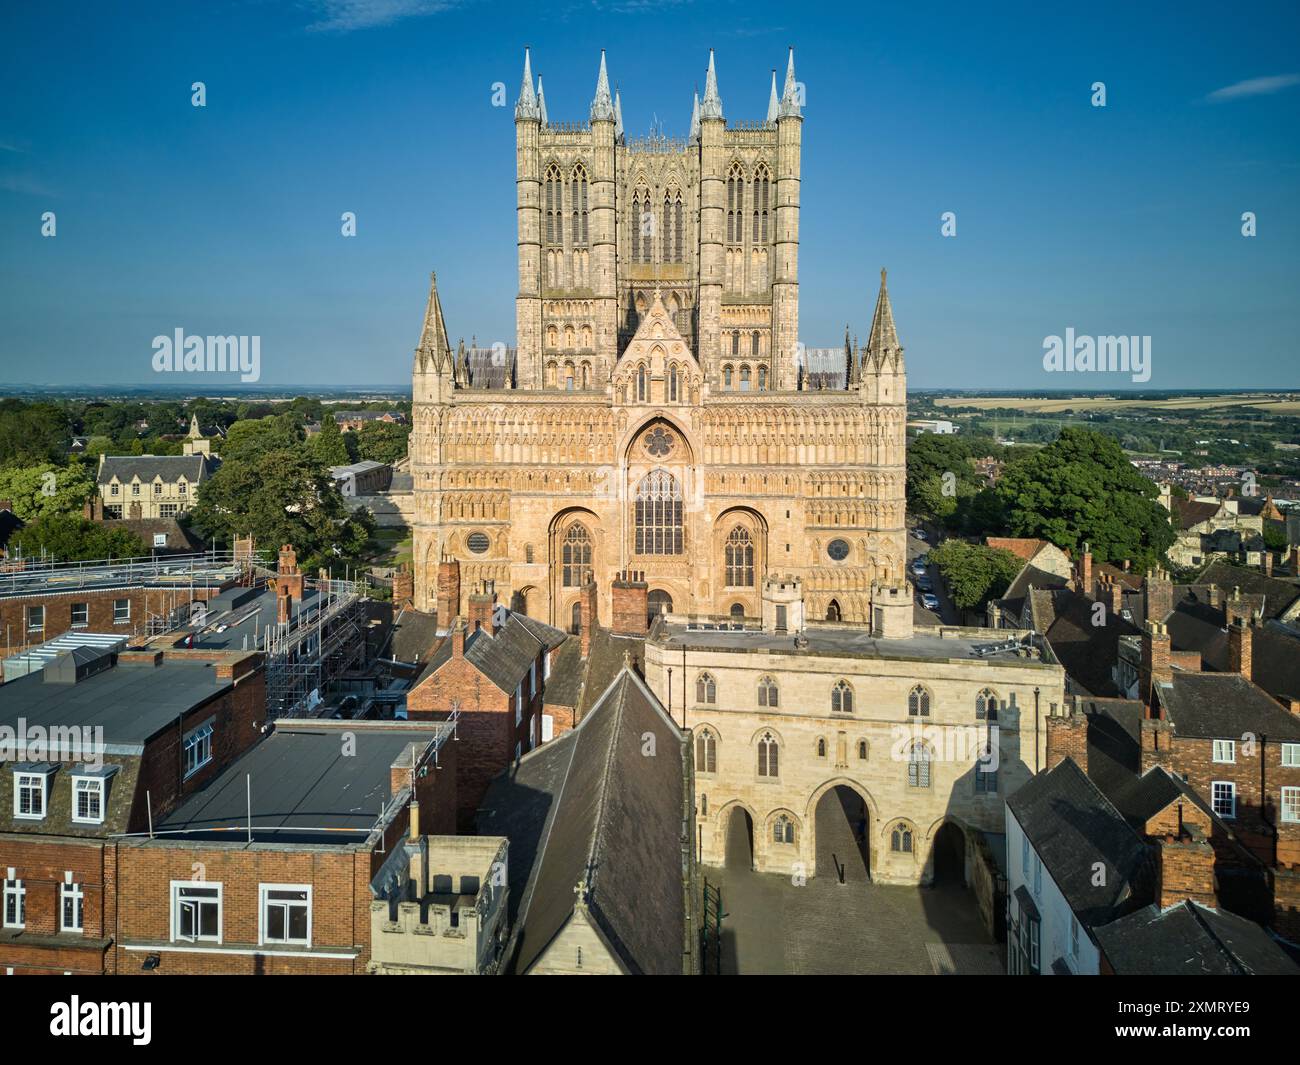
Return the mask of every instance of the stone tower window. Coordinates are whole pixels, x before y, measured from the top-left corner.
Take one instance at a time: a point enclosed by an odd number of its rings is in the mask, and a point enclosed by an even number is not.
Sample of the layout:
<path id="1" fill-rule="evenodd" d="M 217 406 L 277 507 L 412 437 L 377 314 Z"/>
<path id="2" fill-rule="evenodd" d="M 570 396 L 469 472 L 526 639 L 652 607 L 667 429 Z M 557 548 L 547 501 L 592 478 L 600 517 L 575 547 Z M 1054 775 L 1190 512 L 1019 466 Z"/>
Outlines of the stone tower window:
<path id="1" fill-rule="evenodd" d="M 743 242 L 743 211 L 744 183 L 743 172 L 739 163 L 733 163 L 728 173 L 727 182 L 727 244 L 739 244 Z"/>
<path id="2" fill-rule="evenodd" d="M 728 536 L 725 546 L 726 583 L 727 587 L 752 587 L 754 583 L 754 545 L 749 531 L 742 526 L 736 526 Z"/>
<path id="3" fill-rule="evenodd" d="M 913 834 L 910 826 L 905 823 L 898 823 L 891 831 L 891 851 L 897 853 L 913 853 Z"/>
<path id="4" fill-rule="evenodd" d="M 696 740 L 696 772 L 712 773 L 716 772 L 716 738 L 710 729 L 705 728 L 700 731 Z"/>
<path id="5" fill-rule="evenodd" d="M 747 364 L 741 366 L 739 375 L 740 391 L 749 391 L 751 384 L 751 371 Z"/>
<path id="6" fill-rule="evenodd" d="M 733 386 L 734 368 L 729 364 L 723 368 L 724 388 L 730 390 Z"/>
<path id="7" fill-rule="evenodd" d="M 680 487 L 675 477 L 665 469 L 654 469 L 639 482 L 636 492 L 634 517 L 635 535 L 635 553 L 647 555 L 675 555 L 683 553 L 683 500 Z"/>
<path id="8" fill-rule="evenodd" d="M 588 181 L 585 169 L 580 165 L 573 170 L 570 203 L 572 218 L 571 243 L 576 246 L 588 244 L 589 226 L 588 197 Z"/>
<path id="9" fill-rule="evenodd" d="M 766 366 L 759 366 L 757 377 L 759 391 L 766 391 L 768 387 L 768 372 Z"/>
<path id="10" fill-rule="evenodd" d="M 793 822 L 790 818 L 783 814 L 777 816 L 773 822 L 773 842 L 777 844 L 786 844 L 793 845 L 795 841 L 795 830 Z"/>
<path id="11" fill-rule="evenodd" d="M 835 713 L 851 714 L 853 710 L 853 690 L 846 680 L 839 680 L 832 689 L 831 698 L 831 710 Z"/>
<path id="12" fill-rule="evenodd" d="M 760 167 L 756 173 L 753 185 L 753 225 L 752 240 L 754 244 L 767 244 L 769 237 L 768 221 L 770 177 L 765 167 Z"/>
<path id="13" fill-rule="evenodd" d="M 775 681 L 769 675 L 760 679 L 758 686 L 758 703 L 760 707 L 776 708 L 779 704 L 779 691 Z"/>
<path id="14" fill-rule="evenodd" d="M 545 213 L 546 241 L 550 244 L 562 244 L 562 224 L 561 220 L 562 180 L 558 167 L 552 164 L 547 170 L 545 177 Z"/>
<path id="15" fill-rule="evenodd" d="M 696 703 L 716 704 L 716 682 L 710 673 L 701 673 L 696 680 Z"/>
<path id="16" fill-rule="evenodd" d="M 989 689 L 984 689 L 976 696 L 976 716 L 978 720 L 996 721 L 998 714 L 998 701 L 996 693 Z"/>
<path id="17" fill-rule="evenodd" d="M 768 731 L 760 739 L 758 745 L 758 776 L 777 778 L 779 767 L 779 747 L 777 739 Z"/>
<path id="18" fill-rule="evenodd" d="M 911 745 L 908 761 L 908 786 L 918 788 L 930 788 L 930 764 L 932 757 L 929 747 L 923 742 L 916 742 Z"/>
<path id="19" fill-rule="evenodd" d="M 571 525 L 565 534 L 561 549 L 562 559 L 562 586 L 567 587 L 581 587 L 585 574 L 590 570 L 592 561 L 592 545 L 588 529 L 580 522 Z"/>
<path id="20" fill-rule="evenodd" d="M 930 693 L 922 686 L 918 685 L 910 691 L 908 701 L 908 715 L 914 717 L 930 715 Z"/>

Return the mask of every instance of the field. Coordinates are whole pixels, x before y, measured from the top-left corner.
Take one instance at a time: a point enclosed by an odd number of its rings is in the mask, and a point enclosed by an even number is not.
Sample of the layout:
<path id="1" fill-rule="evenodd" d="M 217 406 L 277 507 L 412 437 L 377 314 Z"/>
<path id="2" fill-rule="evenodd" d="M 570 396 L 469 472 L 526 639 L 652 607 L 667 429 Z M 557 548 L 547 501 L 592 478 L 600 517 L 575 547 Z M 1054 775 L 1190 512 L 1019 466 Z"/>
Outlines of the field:
<path id="1" fill-rule="evenodd" d="M 1234 394 L 1218 396 L 1179 396 L 1151 399 L 1129 399 L 1116 396 L 1038 397 L 995 396 L 947 396 L 934 399 L 934 405 L 942 407 L 963 407 L 983 410 L 996 409 L 1010 409 L 1039 414 L 1054 414 L 1066 411 L 1117 411 L 1137 409 L 1160 411 L 1206 411 L 1239 407 L 1250 407 L 1281 416 L 1300 415 L 1300 393 L 1274 393 Z"/>

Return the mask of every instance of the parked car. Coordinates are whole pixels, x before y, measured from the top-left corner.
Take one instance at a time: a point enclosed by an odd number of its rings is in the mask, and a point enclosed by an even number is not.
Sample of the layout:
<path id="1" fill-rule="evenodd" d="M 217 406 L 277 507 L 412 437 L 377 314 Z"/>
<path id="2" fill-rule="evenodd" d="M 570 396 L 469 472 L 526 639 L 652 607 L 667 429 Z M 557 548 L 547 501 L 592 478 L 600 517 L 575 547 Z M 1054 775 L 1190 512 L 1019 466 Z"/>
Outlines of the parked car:
<path id="1" fill-rule="evenodd" d="M 928 577 L 923 576 L 916 582 L 917 586 L 922 592 L 929 593 L 934 591 L 934 586 L 932 580 Z"/>
<path id="2" fill-rule="evenodd" d="M 926 562 L 922 558 L 918 558 L 912 562 L 912 571 L 914 575 L 920 576 L 926 574 L 927 570 Z"/>
<path id="3" fill-rule="evenodd" d="M 933 593 L 927 592 L 922 595 L 921 600 L 923 606 L 928 610 L 935 612 L 939 611 L 940 607 L 940 603 L 937 597 Z"/>
<path id="4" fill-rule="evenodd" d="M 917 539 L 923 541 L 928 541 L 928 536 L 924 529 L 918 527 L 913 531 L 912 535 Z"/>

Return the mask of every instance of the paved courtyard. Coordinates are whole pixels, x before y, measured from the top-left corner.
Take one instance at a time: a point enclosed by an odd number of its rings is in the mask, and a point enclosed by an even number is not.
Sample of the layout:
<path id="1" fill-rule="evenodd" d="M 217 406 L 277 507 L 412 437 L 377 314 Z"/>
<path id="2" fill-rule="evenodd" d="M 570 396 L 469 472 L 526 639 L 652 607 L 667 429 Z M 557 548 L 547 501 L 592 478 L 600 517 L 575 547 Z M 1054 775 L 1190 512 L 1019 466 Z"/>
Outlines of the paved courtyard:
<path id="1" fill-rule="evenodd" d="M 813 878 L 800 888 L 786 876 L 756 873 L 734 865 L 725 868 L 703 867 L 709 885 L 721 888 L 724 913 L 721 970 L 725 974 L 835 975 L 840 974 L 1003 974 L 1002 950 L 984 930 L 972 895 L 961 887 L 920 888 L 878 885 L 851 880 L 841 886 L 833 876 Z"/>

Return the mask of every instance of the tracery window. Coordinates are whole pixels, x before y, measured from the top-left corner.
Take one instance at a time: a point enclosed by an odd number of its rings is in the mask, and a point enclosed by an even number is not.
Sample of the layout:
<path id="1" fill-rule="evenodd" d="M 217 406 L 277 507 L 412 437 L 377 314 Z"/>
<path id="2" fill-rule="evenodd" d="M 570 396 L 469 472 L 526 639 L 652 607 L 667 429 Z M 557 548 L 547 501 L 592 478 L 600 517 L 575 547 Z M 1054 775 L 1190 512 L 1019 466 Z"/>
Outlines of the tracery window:
<path id="1" fill-rule="evenodd" d="M 753 228 L 752 239 L 755 244 L 766 244 L 768 240 L 768 229 L 770 177 L 765 168 L 761 168 L 757 171 L 753 185 Z"/>
<path id="2" fill-rule="evenodd" d="M 592 557 L 592 544 L 588 530 L 582 523 L 578 522 L 569 527 L 562 542 L 562 583 L 564 587 L 581 587 L 586 574 L 591 569 Z"/>
<path id="3" fill-rule="evenodd" d="M 696 703 L 703 703 L 712 704 L 716 703 L 716 681 L 710 673 L 701 673 L 696 680 Z"/>
<path id="4" fill-rule="evenodd" d="M 897 853 L 913 853 L 913 835 L 911 827 L 905 823 L 900 823 L 895 825 L 891 833 L 891 851 Z"/>
<path id="5" fill-rule="evenodd" d="M 663 207 L 662 262 L 675 263 L 684 261 L 683 228 L 683 209 L 681 191 L 671 189 L 665 193 Z"/>
<path id="6" fill-rule="evenodd" d="M 545 211 L 546 241 L 551 244 L 559 244 L 563 242 L 562 223 L 562 179 L 558 166 L 552 165 L 547 169 L 545 177 Z"/>
<path id="7" fill-rule="evenodd" d="M 765 676 L 759 680 L 758 689 L 758 703 L 760 707 L 776 708 L 779 704 L 779 691 L 775 681 L 769 676 Z"/>
<path id="8" fill-rule="evenodd" d="M 754 583 L 754 547 L 752 538 L 748 529 L 738 525 L 729 533 L 724 549 L 727 587 L 752 587 Z"/>
<path id="9" fill-rule="evenodd" d="M 588 201 L 588 181 L 586 171 L 582 166 L 577 166 L 573 172 L 571 183 L 571 195 L 572 229 L 571 238 L 574 245 L 586 245 L 588 241 L 589 222 Z"/>
<path id="10" fill-rule="evenodd" d="M 914 717 L 930 715 L 930 693 L 922 686 L 918 685 L 909 692 L 908 705 L 908 715 Z"/>
<path id="11" fill-rule="evenodd" d="M 734 163 L 728 172 L 727 183 L 727 244 L 739 244 L 743 242 L 743 206 L 744 186 L 743 173 L 738 163 Z"/>
<path id="12" fill-rule="evenodd" d="M 976 718 L 979 720 L 996 721 L 998 714 L 998 702 L 996 693 L 989 689 L 984 689 L 976 696 Z"/>
<path id="13" fill-rule="evenodd" d="M 779 773 L 779 745 L 774 735 L 767 731 L 760 739 L 758 745 L 758 777 L 777 777 Z"/>
<path id="14" fill-rule="evenodd" d="M 710 729 L 705 728 L 698 733 L 696 743 L 696 768 L 698 772 L 712 773 L 716 772 L 716 738 Z"/>
<path id="15" fill-rule="evenodd" d="M 795 830 L 793 821 L 783 814 L 777 816 L 773 822 L 773 842 L 777 844 L 795 844 Z"/>
<path id="16" fill-rule="evenodd" d="M 676 555 L 683 553 L 683 498 L 679 484 L 675 477 L 665 469 L 655 469 L 642 478 L 637 487 L 634 507 L 635 553 L 647 555 Z"/>
<path id="17" fill-rule="evenodd" d="M 908 785 L 917 788 L 930 788 L 930 765 L 932 756 L 928 745 L 921 741 L 913 743 L 910 748 L 908 762 Z"/>
<path id="18" fill-rule="evenodd" d="M 839 680 L 832 689 L 831 698 L 831 712 L 849 714 L 853 712 L 853 690 L 846 680 Z"/>

